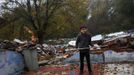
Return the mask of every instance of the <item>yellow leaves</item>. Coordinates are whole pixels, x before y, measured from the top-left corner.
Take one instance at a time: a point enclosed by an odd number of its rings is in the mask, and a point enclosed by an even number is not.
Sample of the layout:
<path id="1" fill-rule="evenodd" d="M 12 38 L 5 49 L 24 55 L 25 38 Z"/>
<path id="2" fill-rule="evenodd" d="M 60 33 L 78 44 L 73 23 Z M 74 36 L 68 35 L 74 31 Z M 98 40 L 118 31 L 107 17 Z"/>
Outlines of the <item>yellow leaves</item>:
<path id="1" fill-rule="evenodd" d="M 36 16 L 36 12 L 34 10 L 32 13 L 33 18 L 34 17 Z"/>

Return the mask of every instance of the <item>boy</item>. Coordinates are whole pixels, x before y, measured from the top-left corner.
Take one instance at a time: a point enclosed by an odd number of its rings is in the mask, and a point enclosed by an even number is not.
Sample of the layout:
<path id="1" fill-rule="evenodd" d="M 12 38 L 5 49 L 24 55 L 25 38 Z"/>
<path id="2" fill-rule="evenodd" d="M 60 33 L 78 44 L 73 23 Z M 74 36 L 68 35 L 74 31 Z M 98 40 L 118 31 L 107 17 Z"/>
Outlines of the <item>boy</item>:
<path id="1" fill-rule="evenodd" d="M 87 26 L 84 25 L 80 27 L 80 32 L 77 38 L 76 43 L 76 48 L 78 48 L 80 52 L 80 75 L 84 74 L 83 73 L 84 65 L 84 57 L 86 57 L 87 63 L 89 74 L 89 75 L 93 75 L 92 72 L 90 60 L 90 50 L 88 49 L 91 44 L 91 37 L 89 33 L 88 34 L 88 30 Z M 84 49 L 85 48 L 87 49 Z"/>

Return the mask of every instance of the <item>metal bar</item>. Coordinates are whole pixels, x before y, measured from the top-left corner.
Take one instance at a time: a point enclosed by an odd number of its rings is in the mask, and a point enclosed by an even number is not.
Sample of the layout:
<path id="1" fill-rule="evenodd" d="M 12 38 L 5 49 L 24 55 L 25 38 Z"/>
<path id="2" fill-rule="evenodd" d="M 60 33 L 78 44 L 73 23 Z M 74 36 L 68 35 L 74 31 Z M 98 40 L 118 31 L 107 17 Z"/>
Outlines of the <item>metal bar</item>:
<path id="1" fill-rule="evenodd" d="M 75 50 L 73 51 L 78 50 L 90 49 L 90 47 L 84 47 L 86 48 L 80 48 L 70 49 L 68 49 L 72 51 Z"/>

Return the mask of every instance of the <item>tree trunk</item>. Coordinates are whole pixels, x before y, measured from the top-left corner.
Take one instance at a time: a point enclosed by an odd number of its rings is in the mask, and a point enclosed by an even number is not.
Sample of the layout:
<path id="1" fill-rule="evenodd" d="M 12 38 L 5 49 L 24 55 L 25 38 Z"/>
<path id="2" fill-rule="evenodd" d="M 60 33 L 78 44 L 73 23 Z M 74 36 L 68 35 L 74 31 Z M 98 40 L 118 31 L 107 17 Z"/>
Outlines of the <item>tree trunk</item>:
<path id="1" fill-rule="evenodd" d="M 44 35 L 43 31 L 38 31 L 37 33 L 38 41 L 39 45 L 40 44 L 44 43 Z"/>

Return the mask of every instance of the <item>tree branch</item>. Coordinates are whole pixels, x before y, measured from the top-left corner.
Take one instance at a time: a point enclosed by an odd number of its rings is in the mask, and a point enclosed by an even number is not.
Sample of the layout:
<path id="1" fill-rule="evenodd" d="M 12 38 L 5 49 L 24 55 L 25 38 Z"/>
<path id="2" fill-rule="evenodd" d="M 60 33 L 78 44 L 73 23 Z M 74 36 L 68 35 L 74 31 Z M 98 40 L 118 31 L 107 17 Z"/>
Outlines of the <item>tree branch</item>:
<path id="1" fill-rule="evenodd" d="M 27 9 L 29 13 L 29 17 L 30 21 L 36 31 L 38 29 L 35 23 L 35 21 L 32 16 L 31 13 L 32 15 L 32 9 L 30 0 L 27 0 Z"/>

